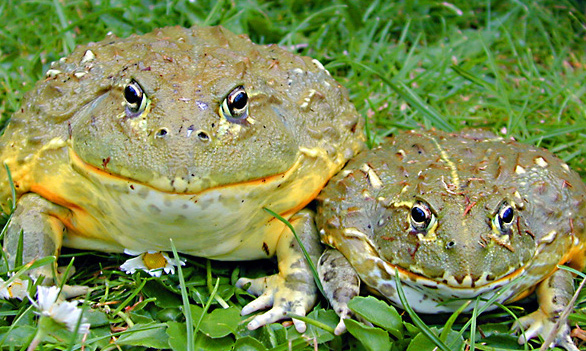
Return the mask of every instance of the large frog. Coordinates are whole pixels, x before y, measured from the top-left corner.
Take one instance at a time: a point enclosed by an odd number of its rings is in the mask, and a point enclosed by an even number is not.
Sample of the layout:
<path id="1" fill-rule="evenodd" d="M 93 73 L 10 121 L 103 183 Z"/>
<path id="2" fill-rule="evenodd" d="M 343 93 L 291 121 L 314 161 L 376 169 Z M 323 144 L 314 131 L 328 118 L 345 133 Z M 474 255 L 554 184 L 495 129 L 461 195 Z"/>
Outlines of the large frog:
<path id="1" fill-rule="evenodd" d="M 254 280 L 241 279 L 238 284 L 261 296 L 243 309 L 244 314 L 273 305 L 271 310 L 254 318 L 249 325 L 251 329 L 283 318 L 288 311 L 303 316 L 316 300 L 316 290 L 311 273 L 290 230 L 262 208 L 270 209 L 293 222 L 311 256 L 317 260 L 321 251 L 312 213 L 304 209 L 329 179 L 363 147 L 362 123 L 347 94 L 318 61 L 290 53 L 274 45 L 260 46 L 221 27 L 183 29 L 177 27 L 158 29 L 148 34 L 121 39 L 113 37 L 81 47 L 52 65 L 45 78 L 24 98 L 21 109 L 14 114 L 0 141 L 1 159 L 10 171 L 16 193 L 16 208 L 7 229 L 4 247 L 12 267 L 22 261 L 15 254 L 22 239 L 24 263 L 48 255 L 57 255 L 62 246 L 111 252 L 159 250 L 170 251 L 173 245 L 182 253 L 222 260 L 254 260 L 278 255 L 279 274 Z M 6 173 L 0 185 L 4 213 L 10 212 L 11 187 Z M 303 322 L 295 321 L 298 331 L 305 329 Z"/>
<path id="2" fill-rule="evenodd" d="M 571 299 L 574 289 L 571 273 L 556 266 L 565 263 L 577 269 L 584 268 L 585 250 L 586 186 L 577 174 L 562 161 L 546 150 L 497 137 L 487 132 L 473 131 L 451 134 L 435 131 L 412 131 L 399 134 L 382 147 L 361 153 L 333 178 L 320 195 L 317 220 L 323 242 L 335 248 L 326 250 L 320 259 L 318 269 L 326 294 L 342 319 L 352 315 L 346 303 L 358 293 L 360 280 L 395 304 L 401 306 L 396 287 L 397 271 L 409 304 L 414 310 L 425 313 L 449 312 L 458 309 L 465 301 L 457 299 L 478 298 L 480 306 L 500 291 L 497 303 L 511 302 L 523 298 L 537 288 L 539 310 L 521 318 L 518 325 L 528 328 L 518 341 L 522 342 L 537 335 L 547 337 Z M 577 351 L 570 338 L 568 324 L 563 320 L 553 343 Z M 340 334 L 345 328 L 342 320 L 335 331 Z M 474 306 L 473 302 L 465 310 L 470 311 Z"/>

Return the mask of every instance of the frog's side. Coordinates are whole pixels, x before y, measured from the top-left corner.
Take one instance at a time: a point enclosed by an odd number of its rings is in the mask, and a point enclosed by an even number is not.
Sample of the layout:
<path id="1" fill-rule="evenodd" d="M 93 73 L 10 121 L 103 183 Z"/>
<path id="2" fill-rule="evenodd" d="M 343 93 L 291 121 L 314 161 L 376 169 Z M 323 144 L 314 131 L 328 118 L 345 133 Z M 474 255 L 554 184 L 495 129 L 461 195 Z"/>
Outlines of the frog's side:
<path id="1" fill-rule="evenodd" d="M 560 264 L 568 264 L 578 269 L 584 268 L 585 250 L 586 187 L 578 175 L 559 159 L 546 150 L 506 140 L 478 131 L 457 134 L 429 131 L 412 131 L 400 134 L 381 147 L 361 153 L 333 178 L 319 196 L 317 223 L 323 241 L 339 251 L 326 250 L 319 263 L 320 276 L 334 307 L 342 318 L 351 316 L 345 302 L 358 293 L 359 279 L 397 305 L 401 305 L 396 289 L 395 274 L 397 270 L 410 306 L 417 311 L 426 313 L 449 312 L 460 307 L 464 301 L 453 299 L 482 297 L 480 304 L 494 296 L 500 288 L 510 283 L 510 288 L 495 300 L 500 303 L 517 300 L 528 295 L 537 287 L 540 309 L 521 320 L 521 325 L 530 328 L 524 334 L 529 338 L 539 334 L 546 337 L 574 292 L 571 274 L 556 268 Z M 570 338 L 568 325 L 564 322 L 555 343 L 575 350 Z M 342 332 L 345 326 L 341 322 L 336 332 Z"/>
<path id="2" fill-rule="evenodd" d="M 276 46 L 257 46 L 244 36 L 238 36 L 221 27 L 187 29 L 174 27 L 160 29 L 148 34 L 121 39 L 113 37 L 78 48 L 70 55 L 53 64 L 44 81 L 39 82 L 23 101 L 21 110 L 14 114 L 0 141 L 0 158 L 10 169 L 17 196 L 16 210 L 9 225 L 4 247 L 13 266 L 21 230 L 24 236 L 24 262 L 47 255 L 57 255 L 61 246 L 117 252 L 127 249 L 169 251 L 171 238 L 179 252 L 222 260 L 249 260 L 278 255 L 280 273 L 272 277 L 253 281 L 250 291 L 264 295 L 244 309 L 245 314 L 275 303 L 274 309 L 252 321 L 251 328 L 282 318 L 286 311 L 302 314 L 312 305 L 316 295 L 312 277 L 288 229 L 262 208 L 268 208 L 291 220 L 297 226 L 313 257 L 319 256 L 319 241 L 311 213 L 303 209 L 318 193 L 330 177 L 363 147 L 362 124 L 345 91 L 316 60 L 291 54 Z M 4 176 L 0 185 L 4 213 L 8 213 L 11 194 L 8 177 Z M 242 279 L 240 287 L 252 281 Z"/>

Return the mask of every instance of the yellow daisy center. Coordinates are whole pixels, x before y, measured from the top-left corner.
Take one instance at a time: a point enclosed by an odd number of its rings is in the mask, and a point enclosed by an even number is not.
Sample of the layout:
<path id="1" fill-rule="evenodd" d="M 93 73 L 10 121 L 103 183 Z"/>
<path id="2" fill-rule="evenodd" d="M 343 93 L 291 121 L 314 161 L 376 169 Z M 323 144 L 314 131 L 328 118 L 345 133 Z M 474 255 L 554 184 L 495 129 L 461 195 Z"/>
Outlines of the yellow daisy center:
<path id="1" fill-rule="evenodd" d="M 162 268 L 166 267 L 167 263 L 167 259 L 163 256 L 161 252 L 157 252 L 155 253 L 145 253 L 143 257 L 143 261 L 146 267 L 150 270 Z"/>

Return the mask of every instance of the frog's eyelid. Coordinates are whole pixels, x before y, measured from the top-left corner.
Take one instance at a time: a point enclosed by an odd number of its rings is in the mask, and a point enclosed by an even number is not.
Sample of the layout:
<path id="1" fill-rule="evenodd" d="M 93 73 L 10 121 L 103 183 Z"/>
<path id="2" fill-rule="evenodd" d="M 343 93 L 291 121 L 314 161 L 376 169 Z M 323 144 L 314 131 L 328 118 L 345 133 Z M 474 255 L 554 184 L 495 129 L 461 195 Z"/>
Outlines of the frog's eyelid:
<path id="1" fill-rule="evenodd" d="M 513 205 L 511 205 L 511 202 L 506 199 L 502 199 L 504 200 L 501 200 L 491 213 L 491 217 L 495 217 L 498 216 L 503 206 L 507 206 L 514 210 L 515 209 Z"/>
<path id="2" fill-rule="evenodd" d="M 429 202 L 418 196 L 414 196 L 415 200 L 414 200 L 412 205 L 410 206 L 412 207 L 418 202 L 424 203 L 434 216 L 437 218 L 438 215 L 434 207 Z"/>

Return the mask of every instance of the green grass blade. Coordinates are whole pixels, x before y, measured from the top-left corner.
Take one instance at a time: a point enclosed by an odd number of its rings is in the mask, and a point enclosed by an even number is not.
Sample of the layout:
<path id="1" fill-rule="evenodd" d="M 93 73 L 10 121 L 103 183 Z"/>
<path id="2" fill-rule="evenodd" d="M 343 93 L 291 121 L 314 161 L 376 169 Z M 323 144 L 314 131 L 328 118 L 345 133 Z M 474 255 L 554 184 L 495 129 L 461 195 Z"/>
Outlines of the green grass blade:
<path id="1" fill-rule="evenodd" d="M 429 121 L 435 126 L 446 131 L 453 131 L 454 127 L 436 110 L 428 104 L 416 93 L 402 82 L 396 82 L 386 77 L 381 73 L 371 67 L 359 62 L 347 60 L 349 61 L 339 61 L 352 65 L 357 66 L 364 70 L 372 73 L 376 75 L 386 84 L 425 117 Z"/>
<path id="2" fill-rule="evenodd" d="M 442 331 L 440 335 L 440 339 L 444 341 L 447 340 L 447 339 L 449 332 L 452 328 L 456 320 L 470 304 L 472 300 L 468 300 L 460 306 L 457 310 L 453 312 L 446 322 Z"/>
<path id="3" fill-rule="evenodd" d="M 315 18 L 327 13 L 332 12 L 335 10 L 345 8 L 348 6 L 346 5 L 334 5 L 322 9 L 313 13 L 305 18 L 302 22 L 289 32 L 279 41 L 278 45 L 292 45 L 291 39 L 293 36 L 304 28 Z"/>
<path id="4" fill-rule="evenodd" d="M 68 20 L 67 20 L 63 6 L 59 0 L 53 0 L 53 4 L 59 19 L 62 28 L 66 28 L 68 24 Z M 65 54 L 69 54 L 74 50 L 75 46 L 75 42 L 72 33 L 68 31 L 64 33 L 65 37 L 63 41 L 63 49 Z"/>
<path id="5" fill-rule="evenodd" d="M 287 315 L 292 318 L 303 321 L 303 322 L 307 323 L 322 329 L 333 334 L 334 334 L 334 328 L 333 328 L 326 324 L 311 318 L 305 316 L 301 316 L 293 313 L 288 313 Z"/>
<path id="6" fill-rule="evenodd" d="M 135 289 L 134 290 L 112 313 L 112 315 L 116 315 L 122 311 L 122 309 L 126 307 L 142 290 L 146 284 L 148 280 L 143 278 L 139 286 Z"/>
<path id="7" fill-rule="evenodd" d="M 217 293 L 219 286 L 220 279 L 218 277 L 208 300 L 204 306 L 201 314 L 200 317 L 196 323 L 194 327 L 195 333 L 197 333 L 202 322 L 204 317 L 209 309 L 214 298 Z"/>
<path id="8" fill-rule="evenodd" d="M 412 308 L 409 304 L 404 293 L 401 282 L 399 278 L 399 274 L 397 269 L 395 269 L 395 279 L 397 291 L 400 300 L 405 310 L 409 315 L 414 323 L 427 338 L 437 346 L 440 350 L 445 351 L 452 351 L 438 336 L 433 333 L 430 329 L 417 314 Z"/>
<path id="9" fill-rule="evenodd" d="M 183 314 L 184 314 L 186 321 L 186 339 L 187 343 L 186 348 L 187 351 L 194 351 L 195 340 L 194 331 L 193 318 L 189 302 L 189 297 L 187 292 L 185 280 L 181 266 L 181 262 L 176 248 L 172 239 L 170 241 L 174 259 L 178 274 L 179 283 L 182 299 Z"/>

